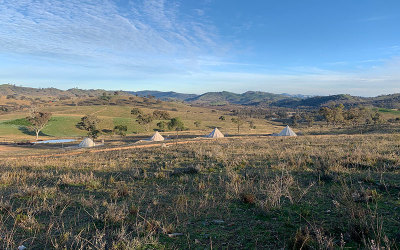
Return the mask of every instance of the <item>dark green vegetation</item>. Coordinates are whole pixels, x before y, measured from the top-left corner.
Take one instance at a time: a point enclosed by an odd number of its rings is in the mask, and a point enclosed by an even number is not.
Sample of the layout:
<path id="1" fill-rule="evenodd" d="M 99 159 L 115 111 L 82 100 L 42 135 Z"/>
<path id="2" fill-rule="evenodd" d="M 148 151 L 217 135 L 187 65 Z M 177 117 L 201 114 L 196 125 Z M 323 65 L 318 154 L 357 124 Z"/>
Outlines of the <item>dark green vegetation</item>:
<path id="1" fill-rule="evenodd" d="M 98 129 L 98 125 L 100 121 L 97 117 L 97 116 L 92 115 L 89 115 L 82 117 L 80 122 L 76 124 L 76 127 L 82 130 L 86 130 L 88 133 L 88 137 L 95 138 L 97 138 L 100 132 Z"/>
<path id="2" fill-rule="evenodd" d="M 270 104 L 270 106 L 282 107 L 291 108 L 317 108 L 325 106 L 329 106 L 333 105 L 342 104 L 347 107 L 365 106 L 369 107 L 373 106 L 391 109 L 400 109 L 400 94 L 395 94 L 372 97 L 367 98 L 341 94 L 342 95 L 320 96 L 298 99 L 300 98 L 290 98 L 276 101 Z"/>
<path id="3" fill-rule="evenodd" d="M 329 106 L 338 104 L 342 104 L 347 106 L 351 106 L 359 104 L 366 104 L 364 98 L 358 97 L 354 97 L 350 95 L 333 95 L 331 96 L 319 96 L 302 99 L 297 99 L 289 98 L 282 100 L 274 102 L 270 105 L 274 106 L 292 108 L 306 107 L 311 108 L 316 108 L 324 106 Z"/>
<path id="4" fill-rule="evenodd" d="M 153 96 L 158 99 L 165 101 L 173 100 L 184 101 L 188 99 L 194 98 L 198 95 L 194 94 L 189 94 L 179 93 L 171 91 L 167 92 L 155 91 L 146 90 L 144 91 L 130 91 L 129 93 L 133 95 L 136 95 L 142 97 L 146 97 Z"/>
<path id="5" fill-rule="evenodd" d="M 21 119 L 17 119 L 4 122 L 4 124 L 8 125 L 23 126 L 31 126 L 31 123 L 25 118 L 19 118 Z"/>
<path id="6" fill-rule="evenodd" d="M 400 110 L 390 109 L 382 108 L 378 108 L 380 109 L 373 109 L 380 112 L 393 114 L 396 115 L 400 115 Z"/>
<path id="7" fill-rule="evenodd" d="M 400 242 L 400 174 L 400 136 L 391 134 L 339 136 L 308 136 L 293 138 L 261 137 L 246 137 L 172 146 L 97 153 L 86 153 L 76 156 L 37 158 L 1 159 L 0 164 L 0 185 L 2 196 L 0 203 L 0 248 L 15 248 L 22 243 L 30 249 L 56 248 L 129 249 L 213 248 L 217 249 L 246 248 L 272 249 L 283 248 L 323 249 L 340 248 L 362 248 L 366 249 L 395 248 Z"/>
<path id="8" fill-rule="evenodd" d="M 230 92 L 224 91 L 222 92 L 211 92 L 207 93 L 185 100 L 186 101 L 195 103 L 199 104 L 214 105 L 222 105 L 232 103 L 230 104 L 251 105 L 256 105 L 262 103 L 267 104 L 273 101 L 289 98 L 287 96 L 283 95 L 257 91 L 249 91 L 242 94 L 238 94 Z"/>

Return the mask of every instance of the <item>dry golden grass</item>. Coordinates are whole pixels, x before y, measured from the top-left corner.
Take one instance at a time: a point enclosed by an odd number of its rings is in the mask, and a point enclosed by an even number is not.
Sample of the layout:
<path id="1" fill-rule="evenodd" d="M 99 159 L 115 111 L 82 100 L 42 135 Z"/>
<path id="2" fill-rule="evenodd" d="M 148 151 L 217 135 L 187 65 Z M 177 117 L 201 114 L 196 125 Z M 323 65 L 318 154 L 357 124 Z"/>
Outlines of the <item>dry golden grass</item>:
<path id="1" fill-rule="evenodd" d="M 396 249 L 400 241 L 400 212 L 398 208 L 400 204 L 400 136 L 391 134 L 374 134 L 370 135 L 344 135 L 306 136 L 294 138 L 268 137 L 242 137 L 162 147 L 128 149 L 124 150 L 55 157 L 35 158 L 2 159 L 0 166 L 0 185 L 2 196 L 0 200 L 0 248 L 15 248 L 22 243 L 30 249 L 57 248 L 76 249 L 87 249 L 202 248 L 254 248 L 265 249 L 288 248 L 330 249 L 337 248 Z"/>

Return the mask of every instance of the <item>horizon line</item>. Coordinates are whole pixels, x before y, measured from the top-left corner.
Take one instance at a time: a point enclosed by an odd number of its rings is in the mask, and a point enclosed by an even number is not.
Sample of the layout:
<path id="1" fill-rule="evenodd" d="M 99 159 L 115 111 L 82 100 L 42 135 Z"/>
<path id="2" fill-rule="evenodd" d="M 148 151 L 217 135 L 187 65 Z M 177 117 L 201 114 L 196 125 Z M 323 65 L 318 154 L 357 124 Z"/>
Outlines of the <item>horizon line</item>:
<path id="1" fill-rule="evenodd" d="M 147 89 L 139 90 L 128 90 L 120 89 L 90 88 L 86 88 L 72 87 L 68 88 L 46 87 L 35 87 L 17 84 L 9 83 L 0 84 L 0 86 L 5 85 L 9 85 L 17 87 L 27 88 L 40 89 L 56 89 L 66 91 L 73 89 L 86 90 L 86 91 L 93 90 L 115 91 L 132 92 L 142 92 L 149 91 L 165 93 L 171 92 L 179 94 L 194 95 L 200 96 L 209 93 L 217 93 L 226 92 L 241 95 L 250 92 L 258 92 L 271 94 L 278 95 L 301 96 L 305 96 L 306 98 L 315 97 L 333 96 L 340 95 L 347 95 L 355 97 L 368 98 L 391 95 L 400 94 L 400 92 L 396 92 L 388 94 L 380 94 L 373 96 L 362 96 L 343 93 L 336 93 L 325 95 L 312 94 L 292 93 L 282 92 L 284 93 L 275 93 L 266 91 L 256 90 L 247 90 L 243 92 L 237 92 L 225 90 L 219 91 L 210 91 L 204 92 L 199 94 L 195 93 L 180 92 L 175 90 L 166 90 L 168 91 L 156 90 Z"/>

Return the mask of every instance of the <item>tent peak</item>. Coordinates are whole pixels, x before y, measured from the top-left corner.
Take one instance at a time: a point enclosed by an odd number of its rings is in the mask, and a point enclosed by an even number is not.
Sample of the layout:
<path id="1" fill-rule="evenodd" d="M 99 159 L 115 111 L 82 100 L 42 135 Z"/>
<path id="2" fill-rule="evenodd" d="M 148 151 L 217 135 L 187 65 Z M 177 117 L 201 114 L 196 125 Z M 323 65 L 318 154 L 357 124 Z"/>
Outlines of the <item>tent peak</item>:
<path id="1" fill-rule="evenodd" d="M 223 138 L 224 136 L 219 130 L 216 126 L 213 131 L 208 135 L 205 136 L 208 138 Z"/>
<path id="2" fill-rule="evenodd" d="M 297 135 L 289 126 L 288 124 L 277 136 L 297 136 Z"/>
<path id="3" fill-rule="evenodd" d="M 94 147 L 95 145 L 94 141 L 91 138 L 87 137 L 86 138 L 85 137 L 79 145 L 79 147 L 87 148 L 90 147 Z"/>
<path id="4" fill-rule="evenodd" d="M 154 135 L 148 140 L 152 141 L 164 141 L 164 138 L 157 130 Z"/>

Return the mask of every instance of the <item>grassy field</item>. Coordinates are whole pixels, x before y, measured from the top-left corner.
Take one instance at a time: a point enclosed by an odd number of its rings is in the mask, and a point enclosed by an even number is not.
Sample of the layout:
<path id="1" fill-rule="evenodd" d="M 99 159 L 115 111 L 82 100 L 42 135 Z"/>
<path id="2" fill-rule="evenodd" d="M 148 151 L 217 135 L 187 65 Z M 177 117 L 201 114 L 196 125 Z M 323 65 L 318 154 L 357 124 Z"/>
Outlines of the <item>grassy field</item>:
<path id="1" fill-rule="evenodd" d="M 381 108 L 377 109 L 379 112 L 384 113 L 388 113 L 396 115 L 400 115 L 400 110 L 396 109 L 390 109 Z"/>
<path id="2" fill-rule="evenodd" d="M 295 138 L 255 137 L 227 138 L 220 140 L 165 147 L 148 148 L 96 153 L 85 152 L 79 155 L 63 157 L 3 159 L 0 163 L 0 186 L 2 195 L 0 202 L 0 248 L 15 248 L 22 243 L 30 249 L 57 248 L 106 249 L 197 249 L 212 248 L 219 249 L 246 248 L 275 249 L 279 248 L 328 249 L 337 248 L 396 249 L 400 241 L 400 177 L 399 173 L 400 157 L 400 136 L 391 134 L 305 136 Z"/>
<path id="3" fill-rule="evenodd" d="M 150 135 L 156 127 L 158 120 L 153 121 L 150 127 L 152 131 L 147 131 L 135 121 L 135 117 L 130 114 L 131 106 L 50 106 L 42 109 L 45 111 L 50 112 L 54 115 L 46 127 L 42 130 L 41 139 L 46 139 L 46 137 L 55 137 L 59 138 L 72 137 L 81 137 L 85 135 L 85 131 L 79 130 L 75 125 L 79 122 L 80 118 L 88 114 L 95 114 L 101 121 L 99 125 L 100 130 L 111 130 L 117 125 L 127 125 L 128 129 L 128 134 L 137 133 L 144 133 Z M 207 108 L 193 107 L 179 103 L 163 103 L 153 105 L 149 108 L 139 107 L 146 113 L 151 113 L 155 110 L 165 110 L 169 112 L 172 117 L 181 117 L 188 130 L 204 131 L 202 133 L 210 131 L 215 127 L 219 127 L 224 133 L 231 134 L 236 134 L 236 127 L 231 121 L 231 116 L 224 112 Z M 26 139 L 30 140 L 34 139 L 34 134 L 29 132 L 25 127 L 24 124 L 18 123 L 21 119 L 27 116 L 28 112 L 16 112 L 11 114 L 0 115 L 0 140 L 21 140 Z M 242 127 L 242 133 L 269 133 L 278 132 L 282 129 L 281 125 L 264 120 L 258 119 L 253 119 L 256 129 L 250 129 L 249 124 L 245 123 Z M 221 115 L 227 116 L 225 121 L 218 120 Z M 200 121 L 201 125 L 197 128 L 194 124 L 195 121 Z"/>
<path id="4" fill-rule="evenodd" d="M 393 119 L 400 118 L 400 110 L 396 109 L 378 108 L 372 108 L 372 111 L 375 112 L 379 112 L 379 113 L 385 120 L 389 119 Z"/>

